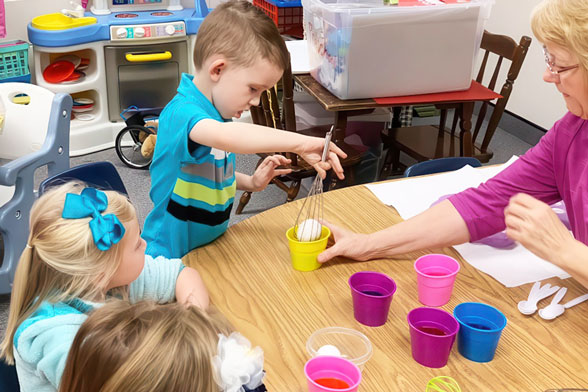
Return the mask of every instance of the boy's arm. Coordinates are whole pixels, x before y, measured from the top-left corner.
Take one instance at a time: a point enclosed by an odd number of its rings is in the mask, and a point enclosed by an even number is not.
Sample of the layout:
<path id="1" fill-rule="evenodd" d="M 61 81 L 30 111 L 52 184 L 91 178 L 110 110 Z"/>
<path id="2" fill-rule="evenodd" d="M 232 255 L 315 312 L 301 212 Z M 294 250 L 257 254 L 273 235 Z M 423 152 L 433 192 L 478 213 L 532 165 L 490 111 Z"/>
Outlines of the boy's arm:
<path id="1" fill-rule="evenodd" d="M 235 172 L 236 184 L 237 191 L 238 190 L 249 191 L 253 192 L 256 191 L 253 186 L 252 181 L 252 176 L 244 174 L 245 173 Z"/>
<path id="2" fill-rule="evenodd" d="M 238 190 L 257 192 L 264 189 L 274 177 L 288 174 L 292 172 L 292 169 L 288 168 L 284 168 L 278 169 L 278 167 L 290 164 L 291 160 L 281 155 L 277 154 L 265 158 L 257 167 L 253 176 L 250 176 L 239 172 L 235 172 L 236 180 L 236 186 Z"/>
<path id="3" fill-rule="evenodd" d="M 306 161 L 312 165 L 323 179 L 326 175 L 326 171 L 332 168 L 339 178 L 344 179 L 343 170 L 338 157 L 345 158 L 347 155 L 331 141 L 327 162 L 321 162 L 324 145 L 324 138 L 311 137 L 292 132 L 279 130 L 252 124 L 237 122 L 221 122 L 210 119 L 203 119 L 196 123 L 189 134 L 190 139 L 199 144 L 230 152 L 247 154 L 251 153 L 285 151 L 293 152 L 299 155 Z"/>

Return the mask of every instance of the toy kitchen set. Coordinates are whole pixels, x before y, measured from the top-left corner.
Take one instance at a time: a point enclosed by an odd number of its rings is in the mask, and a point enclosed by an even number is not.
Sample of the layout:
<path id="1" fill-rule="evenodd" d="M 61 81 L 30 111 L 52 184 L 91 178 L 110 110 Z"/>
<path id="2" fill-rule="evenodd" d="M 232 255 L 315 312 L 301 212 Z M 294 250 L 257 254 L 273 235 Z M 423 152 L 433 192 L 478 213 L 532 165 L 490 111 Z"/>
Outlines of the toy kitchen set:
<path id="1" fill-rule="evenodd" d="M 205 0 L 194 0 L 194 8 L 184 8 L 179 0 L 93 0 L 89 11 L 83 10 L 88 1 L 82 1 L 81 5 L 73 3 L 75 9 L 35 17 L 28 26 L 29 41 L 33 44 L 34 62 L 34 75 L 36 84 L 57 93 L 69 93 L 73 98 L 70 144 L 70 155 L 76 156 L 112 147 L 117 133 L 125 126 L 119 114 L 125 109 L 133 105 L 139 108 L 163 107 L 175 94 L 182 72 L 194 72 L 192 56 L 197 31 L 208 11 Z"/>

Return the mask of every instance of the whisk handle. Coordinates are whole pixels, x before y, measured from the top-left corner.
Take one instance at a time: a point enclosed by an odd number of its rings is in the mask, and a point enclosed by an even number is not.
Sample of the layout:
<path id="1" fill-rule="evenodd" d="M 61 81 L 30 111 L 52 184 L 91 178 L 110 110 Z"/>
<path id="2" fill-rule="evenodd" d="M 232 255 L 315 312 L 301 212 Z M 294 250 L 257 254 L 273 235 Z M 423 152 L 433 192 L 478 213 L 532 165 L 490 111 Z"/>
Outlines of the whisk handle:
<path id="1" fill-rule="evenodd" d="M 322 161 L 325 161 L 327 157 L 328 149 L 329 151 L 329 146 L 332 136 L 332 135 L 334 128 L 334 124 L 329 131 L 327 133 L 325 137 L 325 142 L 322 155 Z"/>

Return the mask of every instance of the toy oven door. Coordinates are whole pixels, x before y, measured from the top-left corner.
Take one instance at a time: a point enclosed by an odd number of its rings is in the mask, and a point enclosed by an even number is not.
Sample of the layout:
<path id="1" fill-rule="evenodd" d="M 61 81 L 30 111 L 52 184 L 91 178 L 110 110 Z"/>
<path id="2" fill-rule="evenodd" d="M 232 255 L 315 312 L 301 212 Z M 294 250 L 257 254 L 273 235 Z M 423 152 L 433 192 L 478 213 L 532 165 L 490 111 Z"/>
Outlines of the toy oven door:
<path id="1" fill-rule="evenodd" d="M 142 45 L 116 46 L 105 46 L 105 57 L 109 121 L 120 121 L 120 112 L 132 105 L 142 108 L 163 107 L 172 99 L 175 94 L 183 72 L 188 72 L 188 43 L 186 39 L 181 41 Z"/>

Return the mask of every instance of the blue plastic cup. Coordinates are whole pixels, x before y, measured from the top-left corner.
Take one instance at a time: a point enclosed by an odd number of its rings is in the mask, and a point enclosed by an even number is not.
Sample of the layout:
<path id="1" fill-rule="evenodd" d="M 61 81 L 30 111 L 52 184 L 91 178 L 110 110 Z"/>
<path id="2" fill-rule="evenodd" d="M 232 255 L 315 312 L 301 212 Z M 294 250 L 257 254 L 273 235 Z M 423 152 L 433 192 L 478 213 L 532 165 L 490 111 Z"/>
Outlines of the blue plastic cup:
<path id="1" fill-rule="evenodd" d="M 453 312 L 455 319 L 459 322 L 460 326 L 457 340 L 459 353 L 466 358 L 476 362 L 490 362 L 494 357 L 495 353 L 502 331 L 507 324 L 507 320 L 503 313 L 497 309 L 489 305 L 481 303 L 468 302 L 457 305 Z"/>

